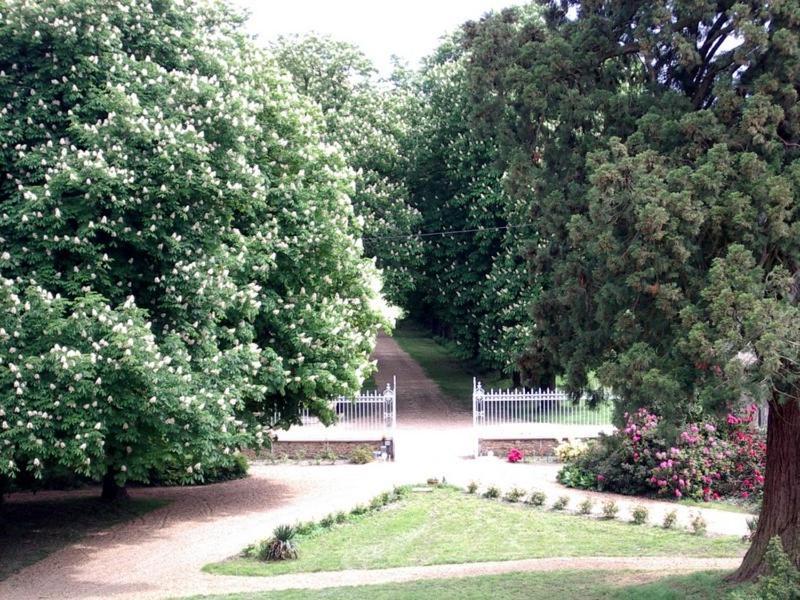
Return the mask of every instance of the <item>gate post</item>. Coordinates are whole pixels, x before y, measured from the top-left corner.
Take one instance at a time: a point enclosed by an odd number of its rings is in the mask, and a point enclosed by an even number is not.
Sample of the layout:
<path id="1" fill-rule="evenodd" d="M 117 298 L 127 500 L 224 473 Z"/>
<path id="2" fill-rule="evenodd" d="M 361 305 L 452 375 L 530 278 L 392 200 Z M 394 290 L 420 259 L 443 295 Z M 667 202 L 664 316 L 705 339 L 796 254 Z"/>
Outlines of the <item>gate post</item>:
<path id="1" fill-rule="evenodd" d="M 478 459 L 480 452 L 480 446 L 479 441 L 480 437 L 480 426 L 485 424 L 485 414 L 484 391 L 480 382 L 475 378 L 473 378 L 473 424 L 474 446 L 474 457 Z"/>

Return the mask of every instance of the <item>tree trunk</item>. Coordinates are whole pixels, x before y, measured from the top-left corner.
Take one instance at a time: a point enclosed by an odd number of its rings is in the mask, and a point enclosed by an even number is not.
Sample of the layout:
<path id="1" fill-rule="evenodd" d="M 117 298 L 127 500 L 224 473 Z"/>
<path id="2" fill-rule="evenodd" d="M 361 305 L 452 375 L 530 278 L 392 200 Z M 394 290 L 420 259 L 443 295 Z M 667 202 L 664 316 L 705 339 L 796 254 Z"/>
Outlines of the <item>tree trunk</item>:
<path id="1" fill-rule="evenodd" d="M 756 533 L 739 569 L 731 578 L 735 581 L 750 581 L 765 572 L 764 555 L 771 537 L 780 536 L 785 550 L 795 565 L 800 567 L 800 398 L 793 398 L 781 405 L 773 398 L 769 407 L 767 438 L 767 459 L 764 488 L 764 497 Z"/>
<path id="2" fill-rule="evenodd" d="M 126 487 L 118 485 L 115 478 L 115 473 L 110 467 L 103 478 L 103 484 L 101 496 L 101 499 L 105 501 L 114 502 L 128 499 L 128 493 Z"/>
<path id="3" fill-rule="evenodd" d="M 521 376 L 520 372 L 516 370 L 512 372 L 512 384 L 515 389 L 522 386 Z"/>

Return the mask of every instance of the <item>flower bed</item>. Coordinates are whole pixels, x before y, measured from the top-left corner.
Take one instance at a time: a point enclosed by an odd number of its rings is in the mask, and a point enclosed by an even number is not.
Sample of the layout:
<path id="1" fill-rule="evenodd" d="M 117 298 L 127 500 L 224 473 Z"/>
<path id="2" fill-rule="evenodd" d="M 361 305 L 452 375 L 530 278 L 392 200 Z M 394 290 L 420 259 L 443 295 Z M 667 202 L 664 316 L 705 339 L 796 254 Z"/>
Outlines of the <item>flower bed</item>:
<path id="1" fill-rule="evenodd" d="M 667 443 L 661 434 L 658 417 L 644 409 L 625 415 L 627 425 L 613 435 L 604 436 L 578 453 L 572 453 L 558 476 L 560 482 L 571 487 L 612 491 L 625 494 L 638 494 L 709 500 L 732 498 L 747 500 L 757 499 L 762 493 L 766 455 L 765 437 L 752 426 L 756 408 L 751 406 L 741 415 L 730 414 L 722 423 L 703 422 L 689 424 L 681 430 L 673 443 Z"/>

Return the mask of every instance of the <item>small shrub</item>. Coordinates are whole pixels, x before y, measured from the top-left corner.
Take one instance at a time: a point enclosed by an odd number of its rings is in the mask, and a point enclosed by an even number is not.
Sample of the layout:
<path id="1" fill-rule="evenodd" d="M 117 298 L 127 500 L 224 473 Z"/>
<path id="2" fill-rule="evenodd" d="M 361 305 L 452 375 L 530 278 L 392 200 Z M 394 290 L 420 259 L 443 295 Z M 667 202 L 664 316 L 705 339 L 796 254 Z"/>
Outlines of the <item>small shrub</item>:
<path id="1" fill-rule="evenodd" d="M 367 513 L 369 510 L 367 506 L 361 504 L 356 506 L 352 509 L 350 514 L 356 516 L 362 515 Z"/>
<path id="2" fill-rule="evenodd" d="M 364 445 L 356 447 L 350 454 L 350 462 L 353 464 L 366 464 L 372 462 L 374 459 L 373 450 L 369 447 Z"/>
<path id="3" fill-rule="evenodd" d="M 522 461 L 524 457 L 523 453 L 519 449 L 515 448 L 511 448 L 507 454 L 507 458 L 508 462 L 512 463 L 516 463 Z"/>
<path id="4" fill-rule="evenodd" d="M 504 499 L 508 502 L 512 503 L 516 503 L 520 501 L 525 495 L 524 491 L 520 489 L 515 487 L 508 491 L 505 496 Z"/>
<path id="5" fill-rule="evenodd" d="M 428 486 L 438 486 L 440 482 L 438 478 L 428 478 L 426 482 Z"/>
<path id="6" fill-rule="evenodd" d="M 546 494 L 541 491 L 535 490 L 531 492 L 528 501 L 528 503 L 533 506 L 540 507 L 545 505 L 546 499 Z"/>
<path id="7" fill-rule="evenodd" d="M 391 495 L 387 492 L 385 492 L 373 498 L 370 503 L 370 509 L 375 510 L 387 505 L 392 500 Z"/>
<path id="8" fill-rule="evenodd" d="M 677 510 L 671 510 L 665 514 L 662 525 L 664 529 L 672 529 L 675 525 L 677 521 Z"/>
<path id="9" fill-rule="evenodd" d="M 466 490 L 468 494 L 474 494 L 476 493 L 478 488 L 478 484 L 474 481 L 471 481 L 467 486 Z"/>
<path id="10" fill-rule="evenodd" d="M 780 537 L 774 536 L 769 542 L 765 556 L 765 560 L 767 564 L 767 573 L 758 580 L 755 598 L 768 600 L 795 600 L 800 598 L 800 570 L 793 564 L 791 559 L 784 550 Z"/>
<path id="11" fill-rule="evenodd" d="M 391 501 L 398 501 L 408 496 L 411 492 L 412 486 L 408 485 L 404 485 L 400 486 L 395 486 L 391 493 L 393 500 Z"/>
<path id="12" fill-rule="evenodd" d="M 296 535 L 307 535 L 311 533 L 317 529 L 317 524 L 312 521 L 306 521 L 298 523 L 294 526 L 294 530 Z"/>
<path id="13" fill-rule="evenodd" d="M 631 514 L 632 516 L 632 523 L 637 525 L 641 525 L 646 523 L 649 515 L 649 512 L 646 506 L 642 505 L 636 505 L 633 509 Z"/>
<path id="14" fill-rule="evenodd" d="M 578 510 L 579 514 L 584 515 L 591 515 L 594 505 L 594 501 L 589 498 L 585 498 L 578 506 Z"/>
<path id="15" fill-rule="evenodd" d="M 569 504 L 570 500 L 569 496 L 561 496 L 553 503 L 552 508 L 555 511 L 561 511 L 566 509 Z"/>
<path id="16" fill-rule="evenodd" d="M 500 489 L 495 486 L 489 486 L 483 495 L 484 498 L 493 499 L 499 498 L 501 494 Z"/>
<path id="17" fill-rule="evenodd" d="M 559 462 L 566 463 L 576 460 L 585 454 L 589 448 L 587 444 L 581 440 L 570 440 L 560 443 L 554 450 L 554 455 Z"/>
<path id="18" fill-rule="evenodd" d="M 320 520 L 319 525 L 324 528 L 331 528 L 335 523 L 335 516 L 331 514 L 326 516 Z"/>
<path id="19" fill-rule="evenodd" d="M 707 528 L 707 524 L 705 520 L 702 515 L 698 513 L 692 519 L 690 523 L 692 530 L 695 535 L 701 536 L 705 535 Z"/>
<path id="20" fill-rule="evenodd" d="M 346 522 L 347 518 L 347 514 L 341 511 L 340 511 L 336 513 L 335 517 L 335 521 L 337 524 L 341 524 Z"/>
<path id="21" fill-rule="evenodd" d="M 297 559 L 298 555 L 298 551 L 294 542 L 294 538 L 296 534 L 296 529 L 288 525 L 282 525 L 275 528 L 271 539 L 258 545 L 256 549 L 256 556 L 259 560 L 266 561 L 280 561 Z"/>
<path id="22" fill-rule="evenodd" d="M 328 448 L 321 452 L 318 456 L 319 459 L 323 461 L 327 461 L 332 463 L 336 461 L 338 457 L 333 451 Z"/>
<path id="23" fill-rule="evenodd" d="M 619 511 L 619 508 L 617 504 L 614 500 L 609 500 L 604 502 L 602 506 L 602 510 L 603 518 L 611 520 L 615 519 Z"/>

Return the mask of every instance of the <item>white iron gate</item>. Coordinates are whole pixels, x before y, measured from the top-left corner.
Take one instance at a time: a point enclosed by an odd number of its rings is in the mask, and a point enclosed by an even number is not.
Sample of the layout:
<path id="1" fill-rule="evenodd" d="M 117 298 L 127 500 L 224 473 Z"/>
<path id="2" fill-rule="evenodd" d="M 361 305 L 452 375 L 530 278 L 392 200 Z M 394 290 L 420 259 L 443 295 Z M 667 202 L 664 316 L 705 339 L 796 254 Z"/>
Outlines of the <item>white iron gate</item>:
<path id="1" fill-rule="evenodd" d="M 485 390 L 479 380 L 473 379 L 473 429 L 475 436 L 475 455 L 480 454 L 480 440 L 510 440 L 584 438 L 596 437 L 602 432 L 609 432 L 613 430 L 612 420 L 613 410 L 611 403 L 593 405 L 584 398 L 575 402 L 564 392 L 557 390 L 527 390 L 523 389 Z"/>
<path id="2" fill-rule="evenodd" d="M 384 390 L 377 390 L 363 391 L 358 395 L 352 398 L 340 397 L 330 402 L 330 407 L 335 415 L 334 423 L 327 428 L 332 429 L 356 431 L 394 431 L 396 424 L 396 376 L 391 383 L 386 385 Z M 301 414 L 301 425 L 304 429 L 308 427 L 325 428 L 324 424 L 306 409 Z"/>
<path id="3" fill-rule="evenodd" d="M 610 403 L 592 406 L 585 398 L 575 402 L 564 392 L 557 390 L 523 390 L 516 389 L 484 390 L 481 383 L 475 379 L 473 390 L 473 421 L 475 426 L 495 426 L 522 423 L 538 423 L 568 425 L 610 425 L 613 411 Z"/>

